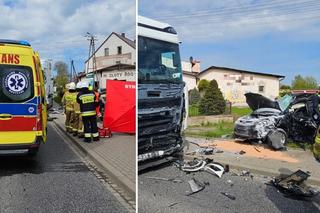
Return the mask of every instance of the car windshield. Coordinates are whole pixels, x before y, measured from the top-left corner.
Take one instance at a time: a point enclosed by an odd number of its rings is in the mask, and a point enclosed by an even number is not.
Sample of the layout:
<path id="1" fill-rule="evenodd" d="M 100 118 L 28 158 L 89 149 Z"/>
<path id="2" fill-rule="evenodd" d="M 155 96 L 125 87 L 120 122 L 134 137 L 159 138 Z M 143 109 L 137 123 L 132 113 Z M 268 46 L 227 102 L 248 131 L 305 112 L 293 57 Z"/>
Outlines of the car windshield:
<path id="1" fill-rule="evenodd" d="M 0 65 L 0 80 L 1 84 L 0 93 L 0 103 L 12 103 L 23 102 L 32 98 L 34 94 L 33 83 L 33 78 L 32 71 L 30 67 L 20 66 L 4 65 Z"/>
<path id="2" fill-rule="evenodd" d="M 289 106 L 292 102 L 293 101 L 293 97 L 287 94 L 286 95 L 282 97 L 277 100 L 279 106 L 282 111 L 285 111 Z"/>
<path id="3" fill-rule="evenodd" d="M 139 36 L 138 41 L 138 79 L 139 83 L 182 83 L 182 76 L 181 61 L 179 51 L 179 45 L 174 43 L 167 42 Z"/>

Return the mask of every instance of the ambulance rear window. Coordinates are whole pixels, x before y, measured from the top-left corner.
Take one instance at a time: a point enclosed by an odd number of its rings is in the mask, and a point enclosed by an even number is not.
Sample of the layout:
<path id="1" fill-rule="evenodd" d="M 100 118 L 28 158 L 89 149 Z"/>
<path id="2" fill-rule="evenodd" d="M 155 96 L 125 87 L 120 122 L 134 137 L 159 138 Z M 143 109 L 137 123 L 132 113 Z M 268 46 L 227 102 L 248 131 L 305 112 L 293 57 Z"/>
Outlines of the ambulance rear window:
<path id="1" fill-rule="evenodd" d="M 22 66 L 4 65 L 0 65 L 0 81 L 1 85 L 0 92 L 0 103 L 12 103 L 23 102 L 31 99 L 34 95 L 33 79 L 32 70 L 30 67 Z"/>

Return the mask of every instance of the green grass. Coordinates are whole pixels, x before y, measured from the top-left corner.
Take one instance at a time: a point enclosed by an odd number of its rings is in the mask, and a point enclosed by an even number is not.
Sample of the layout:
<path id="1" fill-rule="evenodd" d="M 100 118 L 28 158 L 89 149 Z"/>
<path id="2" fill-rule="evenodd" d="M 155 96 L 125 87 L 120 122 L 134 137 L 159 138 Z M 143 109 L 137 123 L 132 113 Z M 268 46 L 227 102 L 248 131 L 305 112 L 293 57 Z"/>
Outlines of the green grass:
<path id="1" fill-rule="evenodd" d="M 231 135 L 233 134 L 234 124 L 235 123 L 223 121 L 222 122 L 216 123 L 211 123 L 209 122 L 201 124 L 201 126 L 192 126 L 188 128 L 185 132 L 185 135 L 189 136 L 204 137 L 219 138 L 224 135 Z"/>
<path id="2" fill-rule="evenodd" d="M 231 110 L 232 115 L 234 115 L 238 117 L 239 117 L 250 114 L 253 111 L 248 107 L 232 107 Z"/>
<path id="3" fill-rule="evenodd" d="M 286 146 L 286 147 L 291 148 L 297 149 L 301 149 L 313 151 L 313 146 L 312 144 L 304 143 L 300 143 L 292 141 L 289 141 Z"/>
<path id="4" fill-rule="evenodd" d="M 248 107 L 232 107 L 231 110 L 231 114 L 235 116 L 235 117 L 239 117 L 250 114 L 253 111 Z M 190 105 L 189 108 L 189 115 L 190 117 L 195 116 L 199 116 L 201 115 L 199 111 L 199 107 L 196 105 Z"/>
<path id="5" fill-rule="evenodd" d="M 196 105 L 190 105 L 189 107 L 189 111 L 188 112 L 189 116 L 199 116 L 200 115 L 198 106 Z"/>

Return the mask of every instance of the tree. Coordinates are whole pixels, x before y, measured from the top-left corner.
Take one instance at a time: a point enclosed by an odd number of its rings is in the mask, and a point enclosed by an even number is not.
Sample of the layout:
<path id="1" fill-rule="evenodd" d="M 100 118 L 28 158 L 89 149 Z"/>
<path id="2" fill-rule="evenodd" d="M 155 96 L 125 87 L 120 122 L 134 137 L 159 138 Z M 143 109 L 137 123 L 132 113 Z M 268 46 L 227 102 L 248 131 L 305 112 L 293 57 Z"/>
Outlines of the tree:
<path id="1" fill-rule="evenodd" d="M 291 89 L 290 85 L 284 85 L 284 84 L 280 86 L 280 89 L 285 90 Z"/>
<path id="2" fill-rule="evenodd" d="M 209 85 L 205 91 L 204 96 L 201 98 L 199 106 L 199 111 L 201 114 L 208 115 L 213 115 L 222 114 L 225 110 L 225 108 L 226 104 L 224 99 L 222 93 L 218 87 L 216 80 L 212 80 L 209 84 Z"/>
<path id="3" fill-rule="evenodd" d="M 199 81 L 198 85 L 198 89 L 200 93 L 205 91 L 208 87 L 210 83 L 208 80 L 204 79 L 203 79 Z"/>
<path id="4" fill-rule="evenodd" d="M 201 96 L 200 98 L 200 94 L 199 91 L 195 88 L 189 91 L 189 104 L 191 105 L 198 104 L 200 100 Z"/>
<path id="5" fill-rule="evenodd" d="M 56 86 L 57 90 L 57 94 L 55 100 L 56 102 L 61 103 L 61 99 L 64 93 L 64 89 L 69 80 L 68 79 L 68 66 L 65 62 L 59 61 L 55 63 L 54 68 L 57 74 L 54 80 L 54 85 Z"/>
<path id="6" fill-rule="evenodd" d="M 318 89 L 318 85 L 317 81 L 314 77 L 310 76 L 305 77 L 305 78 L 300 75 L 297 75 L 292 82 L 292 89 L 298 89 L 296 90 L 307 89 Z"/>

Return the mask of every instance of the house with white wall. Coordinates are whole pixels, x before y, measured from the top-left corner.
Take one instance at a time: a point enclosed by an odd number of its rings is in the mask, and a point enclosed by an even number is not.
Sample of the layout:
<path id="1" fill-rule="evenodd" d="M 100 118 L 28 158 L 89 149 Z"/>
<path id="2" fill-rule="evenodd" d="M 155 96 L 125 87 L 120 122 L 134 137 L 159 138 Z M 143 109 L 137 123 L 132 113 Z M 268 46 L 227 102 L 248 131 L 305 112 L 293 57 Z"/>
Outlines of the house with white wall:
<path id="1" fill-rule="evenodd" d="M 96 50 L 94 54 L 90 56 L 88 60 L 86 60 L 85 65 L 86 68 L 85 75 L 94 75 L 94 81 L 98 82 L 100 88 L 106 88 L 106 79 L 115 80 L 136 81 L 136 73 L 135 69 L 136 65 L 136 49 L 135 41 L 128 38 L 126 36 L 124 33 L 119 34 L 114 32 L 112 32 L 102 43 Z M 96 70 L 94 70 L 93 62 L 95 57 L 96 64 Z"/>
<path id="2" fill-rule="evenodd" d="M 211 66 L 204 70 L 200 71 L 200 61 L 198 67 L 194 67 L 196 63 L 182 61 L 183 79 L 186 84 L 189 91 L 192 89 L 197 88 L 197 85 L 200 80 L 205 79 L 209 81 L 216 80 L 221 91 L 225 99 L 232 103 L 235 106 L 246 106 L 246 99 L 244 94 L 248 92 L 258 93 L 271 99 L 274 99 L 279 96 L 280 86 L 280 81 L 286 77 L 281 75 L 275 74 L 258 72 L 225 67 Z"/>

